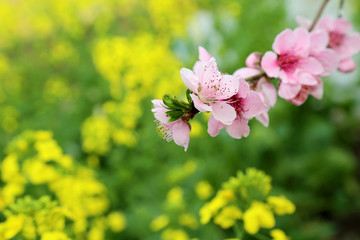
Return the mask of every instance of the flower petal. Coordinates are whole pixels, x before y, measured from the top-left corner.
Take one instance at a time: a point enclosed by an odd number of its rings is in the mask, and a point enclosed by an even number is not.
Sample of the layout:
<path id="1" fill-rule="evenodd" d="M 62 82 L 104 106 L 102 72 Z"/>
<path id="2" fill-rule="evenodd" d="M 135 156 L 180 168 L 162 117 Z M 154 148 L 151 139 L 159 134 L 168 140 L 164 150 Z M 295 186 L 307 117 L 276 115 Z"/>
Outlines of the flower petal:
<path id="1" fill-rule="evenodd" d="M 236 76 L 237 76 L 243 79 L 254 76 L 260 73 L 260 70 L 254 68 L 244 67 L 246 68 L 241 68 L 236 71 L 235 71 L 233 75 Z"/>
<path id="2" fill-rule="evenodd" d="M 272 46 L 273 50 L 278 54 L 282 54 L 287 52 L 288 51 L 295 45 L 296 39 L 294 34 L 290 29 L 286 29 L 277 35 L 274 42 Z"/>
<path id="3" fill-rule="evenodd" d="M 224 124 L 229 125 L 233 122 L 236 117 L 236 112 L 234 108 L 225 102 L 216 102 L 216 103 L 212 105 L 213 112 L 212 112 L 215 119 L 223 123 Z"/>
<path id="4" fill-rule="evenodd" d="M 195 108 L 200 112 L 207 112 L 212 111 L 212 107 L 206 104 L 200 100 L 198 96 L 194 94 L 190 94 L 191 99 L 192 98 Z"/>
<path id="5" fill-rule="evenodd" d="M 352 26 L 350 22 L 342 18 L 339 18 L 334 21 L 334 32 L 341 34 L 345 34 L 351 31 L 352 30 Z"/>
<path id="6" fill-rule="evenodd" d="M 243 137 L 247 137 L 249 135 L 250 131 L 250 129 L 248 125 L 248 120 L 244 118 L 238 117 L 233 121 L 232 125 L 226 126 L 226 130 L 229 135 L 234 138 L 239 139 Z"/>
<path id="7" fill-rule="evenodd" d="M 200 61 L 204 61 L 206 62 L 210 61 L 211 57 L 211 56 L 203 47 L 199 46 L 199 57 Z"/>
<path id="8" fill-rule="evenodd" d="M 269 125 L 269 117 L 268 112 L 265 112 L 261 114 L 257 116 L 256 115 L 256 119 L 266 127 L 270 126 Z"/>
<path id="9" fill-rule="evenodd" d="M 323 95 L 323 84 L 321 80 L 319 80 L 318 84 L 314 87 L 313 88 L 310 93 L 312 96 L 318 99 L 322 99 Z"/>
<path id="10" fill-rule="evenodd" d="M 243 104 L 244 104 L 243 107 L 244 110 L 242 116 L 247 119 L 250 119 L 266 111 L 267 111 L 267 109 L 260 97 L 258 93 L 252 90 L 251 89 L 248 95 L 246 99 L 245 97 Z"/>
<path id="11" fill-rule="evenodd" d="M 274 85 L 271 83 L 267 81 L 265 81 L 262 85 L 261 93 L 262 92 L 264 96 L 264 103 L 268 106 L 269 106 L 273 107 L 275 104 L 277 100 L 277 91 Z"/>
<path id="12" fill-rule="evenodd" d="M 177 145 L 182 146 L 186 149 L 184 150 L 187 151 L 188 146 L 190 138 L 189 133 L 190 135 L 190 128 L 188 124 L 183 122 L 181 121 L 183 120 L 177 120 L 179 121 L 175 123 L 173 127 L 173 135 L 172 133 L 173 140 Z"/>
<path id="13" fill-rule="evenodd" d="M 324 69 L 323 74 L 322 72 L 321 76 L 326 76 L 330 75 L 333 71 L 335 71 L 339 64 L 339 60 L 338 56 L 335 51 L 334 51 L 331 49 L 325 49 L 313 55 L 313 57 L 317 59 L 322 65 Z"/>
<path id="14" fill-rule="evenodd" d="M 299 55 L 304 56 L 308 56 L 310 48 L 310 35 L 307 29 L 300 27 L 299 27 L 294 30 L 294 34 L 296 41 L 294 47 L 294 51 Z"/>
<path id="15" fill-rule="evenodd" d="M 275 78 L 279 76 L 280 71 L 280 67 L 278 64 L 277 59 L 277 55 L 273 52 L 269 51 L 267 52 L 266 52 L 262 59 L 261 64 L 261 66 L 264 70 L 267 75 Z"/>
<path id="16" fill-rule="evenodd" d="M 237 94 L 239 90 L 239 78 L 235 76 L 231 75 L 223 75 L 220 81 L 218 94 L 216 95 L 216 99 L 227 99 Z"/>
<path id="17" fill-rule="evenodd" d="M 190 70 L 186 68 L 182 68 L 180 71 L 180 74 L 183 81 L 187 88 L 191 90 L 193 92 L 197 93 L 198 83 L 198 77 Z"/>
<path id="18" fill-rule="evenodd" d="M 226 126 L 219 121 L 214 118 L 213 114 L 211 114 L 209 118 L 208 125 L 208 132 L 210 136 L 214 137 L 218 135 L 220 130 Z"/>
<path id="19" fill-rule="evenodd" d="M 315 75 L 319 75 L 323 73 L 324 71 L 324 69 L 320 62 L 313 57 L 310 57 L 308 58 L 302 62 L 301 66 L 301 70 Z"/>
<path id="20" fill-rule="evenodd" d="M 278 93 L 279 93 L 279 96 L 287 100 L 290 99 L 294 98 L 298 94 L 301 89 L 301 84 L 292 84 L 281 82 L 280 85 Z"/>
<path id="21" fill-rule="evenodd" d="M 247 67 L 252 68 L 254 68 L 260 64 L 260 60 L 262 56 L 261 53 L 257 52 L 254 52 L 252 53 L 247 57 L 245 62 Z"/>
<path id="22" fill-rule="evenodd" d="M 325 30 L 321 29 L 317 29 L 319 30 L 312 31 L 310 35 L 310 39 L 311 43 L 310 48 L 310 53 L 315 53 L 323 50 L 326 49 L 326 48 L 329 43 L 329 37 L 328 33 Z"/>
<path id="23" fill-rule="evenodd" d="M 304 72 L 298 74 L 299 82 L 300 84 L 304 85 L 313 86 L 317 84 L 318 84 L 318 80 L 311 74 Z"/>
<path id="24" fill-rule="evenodd" d="M 339 71 L 346 73 L 353 71 L 356 68 L 356 64 L 353 59 L 349 58 L 348 59 L 342 60 L 339 65 Z"/>

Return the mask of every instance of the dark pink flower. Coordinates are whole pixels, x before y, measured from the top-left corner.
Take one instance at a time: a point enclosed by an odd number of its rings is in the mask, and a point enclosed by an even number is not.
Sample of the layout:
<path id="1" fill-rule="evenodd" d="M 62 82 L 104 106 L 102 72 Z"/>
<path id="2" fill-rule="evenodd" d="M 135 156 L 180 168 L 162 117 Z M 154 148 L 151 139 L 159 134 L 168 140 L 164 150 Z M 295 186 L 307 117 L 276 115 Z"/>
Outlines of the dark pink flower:
<path id="1" fill-rule="evenodd" d="M 360 34 L 357 32 L 352 32 L 352 27 L 351 23 L 344 19 L 340 18 L 335 19 L 330 16 L 325 16 L 319 20 L 318 24 L 315 26 L 315 30 L 321 29 L 326 31 L 329 38 L 329 42 L 327 47 L 333 49 L 336 53 L 339 61 L 338 70 L 342 72 L 349 72 L 353 71 L 357 66 L 351 57 L 360 51 Z M 309 27 L 312 22 L 302 17 L 298 17 L 298 21 L 301 26 L 305 27 Z"/>
<path id="2" fill-rule="evenodd" d="M 256 116 L 256 119 L 261 122 L 264 126 L 268 127 L 269 123 L 269 119 L 268 110 L 275 105 L 277 98 L 277 91 L 274 85 L 265 79 L 265 77 L 261 77 L 256 84 L 255 89 L 262 101 L 266 109 L 264 112 Z M 237 76 L 243 79 L 251 77 L 257 75 L 261 73 L 260 70 L 252 68 L 241 68 L 234 73 L 234 76 Z"/>
<path id="3" fill-rule="evenodd" d="M 226 100 L 238 92 L 239 83 L 237 78 L 231 75 L 222 74 L 218 69 L 214 58 L 210 56 L 208 52 L 203 48 L 199 46 L 199 57 L 200 61 L 196 62 L 192 71 L 183 67 L 180 72 L 183 82 L 193 93 L 190 95 L 197 110 L 201 112 L 208 112 L 212 111 L 214 118 L 225 124 L 231 124 L 236 117 L 236 113 L 235 110 Z"/>
<path id="4" fill-rule="evenodd" d="M 157 128 L 159 132 L 162 136 L 165 141 L 169 142 L 173 140 L 177 145 L 185 147 L 184 148 L 186 152 L 187 150 L 190 138 L 189 136 L 190 132 L 190 126 L 188 122 L 184 122 L 181 118 L 173 122 L 168 122 L 170 118 L 166 113 L 169 110 L 165 108 L 162 100 L 154 99 L 156 100 L 152 100 L 154 107 L 152 110 L 156 119 Z"/>
<path id="5" fill-rule="evenodd" d="M 292 99 L 298 95 L 303 85 L 310 86 L 317 85 L 316 77 L 324 73 L 324 69 L 321 63 L 315 58 L 310 55 L 311 45 L 310 33 L 306 29 L 299 27 L 294 30 L 286 29 L 277 36 L 272 47 L 275 52 L 266 52 L 262 59 L 261 64 L 262 67 L 268 76 L 275 78 L 279 78 L 281 80 L 279 88 L 279 96 L 287 100 Z"/>

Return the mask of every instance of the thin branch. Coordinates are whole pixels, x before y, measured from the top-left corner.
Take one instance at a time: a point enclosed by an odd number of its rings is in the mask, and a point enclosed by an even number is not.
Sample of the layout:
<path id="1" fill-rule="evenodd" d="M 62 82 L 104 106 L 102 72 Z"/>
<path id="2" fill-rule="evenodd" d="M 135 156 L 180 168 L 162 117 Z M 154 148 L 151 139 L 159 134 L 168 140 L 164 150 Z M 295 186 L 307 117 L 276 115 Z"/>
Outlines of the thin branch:
<path id="1" fill-rule="evenodd" d="M 342 18 L 344 4 L 345 0 L 340 0 L 340 2 L 338 12 L 338 18 Z"/>
<path id="2" fill-rule="evenodd" d="M 245 78 L 245 81 L 251 82 L 259 79 L 262 77 L 266 76 L 266 73 L 264 72 L 262 72 L 258 74 L 251 77 Z"/>
<path id="3" fill-rule="evenodd" d="M 309 32 L 311 32 L 314 28 L 320 17 L 326 5 L 329 1 L 330 0 L 324 0 L 324 1 L 321 6 L 312 24 L 309 29 Z"/>

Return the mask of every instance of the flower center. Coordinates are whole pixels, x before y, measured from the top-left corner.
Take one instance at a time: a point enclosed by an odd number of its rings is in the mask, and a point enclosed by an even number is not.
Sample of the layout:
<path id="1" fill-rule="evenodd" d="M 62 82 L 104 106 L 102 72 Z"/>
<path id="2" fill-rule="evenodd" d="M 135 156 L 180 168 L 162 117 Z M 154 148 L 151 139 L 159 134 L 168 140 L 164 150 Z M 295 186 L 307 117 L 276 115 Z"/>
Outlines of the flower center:
<path id="1" fill-rule="evenodd" d="M 286 54 L 279 55 L 278 59 L 278 63 L 280 67 L 280 68 L 286 72 L 294 72 L 298 66 L 300 61 L 300 56 L 288 55 L 290 54 L 284 53 Z"/>
<path id="2" fill-rule="evenodd" d="M 344 38 L 344 34 L 340 34 L 336 32 L 330 32 L 329 35 L 330 38 L 329 45 L 330 48 L 336 48 L 343 44 Z"/>
<path id="3" fill-rule="evenodd" d="M 239 98 L 235 96 L 232 96 L 228 101 L 229 104 L 233 107 L 234 107 L 234 108 L 237 113 L 237 115 L 242 115 L 240 114 L 246 111 L 244 108 L 244 100 L 243 98 Z"/>

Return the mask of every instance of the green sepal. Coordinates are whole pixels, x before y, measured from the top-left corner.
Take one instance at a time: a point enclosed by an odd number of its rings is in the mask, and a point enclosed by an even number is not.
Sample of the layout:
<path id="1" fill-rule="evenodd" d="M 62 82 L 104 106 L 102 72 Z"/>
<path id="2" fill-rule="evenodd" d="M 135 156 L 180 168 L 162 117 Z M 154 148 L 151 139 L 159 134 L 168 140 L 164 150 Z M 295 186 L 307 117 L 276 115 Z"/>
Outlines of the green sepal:
<path id="1" fill-rule="evenodd" d="M 190 95 L 192 93 L 193 93 L 191 90 L 187 89 L 186 94 L 187 99 L 190 104 L 192 104 L 192 99 Z"/>
<path id="2" fill-rule="evenodd" d="M 179 119 L 183 116 L 184 112 L 180 110 L 174 110 L 170 111 L 167 111 L 166 113 L 170 118 L 168 122 L 173 122 Z"/>

